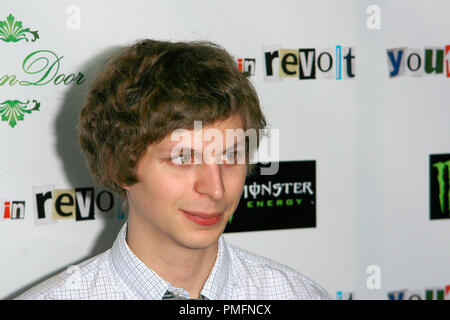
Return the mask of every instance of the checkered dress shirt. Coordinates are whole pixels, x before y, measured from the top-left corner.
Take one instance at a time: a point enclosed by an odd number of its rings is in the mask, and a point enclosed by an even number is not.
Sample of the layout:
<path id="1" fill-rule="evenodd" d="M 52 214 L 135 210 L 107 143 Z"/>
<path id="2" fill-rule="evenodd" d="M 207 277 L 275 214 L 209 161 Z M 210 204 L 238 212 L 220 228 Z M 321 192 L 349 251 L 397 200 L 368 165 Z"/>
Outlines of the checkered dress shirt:
<path id="1" fill-rule="evenodd" d="M 147 299 L 155 300 L 170 299 L 190 299 L 189 292 L 182 288 L 175 287 L 163 279 L 140 260 L 130 249 L 126 242 L 127 223 L 125 223 L 118 235 L 112 247 L 106 251 L 66 270 L 48 279 L 20 295 L 16 299 Z M 219 239 L 218 254 L 214 265 L 200 293 L 200 299 L 219 300 L 242 300 L 259 299 L 264 300 L 287 299 L 329 299 L 328 293 L 317 284 L 293 269 L 289 267 L 232 245 L 226 243 L 222 234 Z"/>

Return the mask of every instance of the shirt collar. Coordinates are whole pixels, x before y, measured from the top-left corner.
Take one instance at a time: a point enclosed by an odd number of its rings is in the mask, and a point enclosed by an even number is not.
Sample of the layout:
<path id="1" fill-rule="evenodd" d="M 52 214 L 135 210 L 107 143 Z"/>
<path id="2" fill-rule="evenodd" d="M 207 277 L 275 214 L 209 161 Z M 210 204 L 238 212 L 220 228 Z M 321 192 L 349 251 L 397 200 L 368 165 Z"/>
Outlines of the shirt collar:
<path id="1" fill-rule="evenodd" d="M 162 278 L 154 271 L 147 266 L 133 253 L 126 242 L 127 226 L 127 221 L 121 229 L 110 251 L 110 259 L 115 270 L 124 281 L 128 287 L 139 295 L 142 299 L 161 300 L 167 290 L 171 291 L 176 290 L 187 292 L 181 288 L 176 288 Z M 226 299 L 228 287 L 227 283 L 230 279 L 230 275 L 231 261 L 226 242 L 222 234 L 218 241 L 218 251 L 215 263 L 200 293 L 210 300 Z"/>
<path id="2" fill-rule="evenodd" d="M 228 299 L 229 294 L 228 290 L 233 287 L 228 285 L 229 281 L 231 281 L 231 276 L 230 272 L 231 268 L 231 259 L 228 250 L 226 242 L 222 234 L 219 238 L 218 243 L 218 251 L 216 260 L 212 269 L 201 291 L 204 296 L 211 300 Z"/>

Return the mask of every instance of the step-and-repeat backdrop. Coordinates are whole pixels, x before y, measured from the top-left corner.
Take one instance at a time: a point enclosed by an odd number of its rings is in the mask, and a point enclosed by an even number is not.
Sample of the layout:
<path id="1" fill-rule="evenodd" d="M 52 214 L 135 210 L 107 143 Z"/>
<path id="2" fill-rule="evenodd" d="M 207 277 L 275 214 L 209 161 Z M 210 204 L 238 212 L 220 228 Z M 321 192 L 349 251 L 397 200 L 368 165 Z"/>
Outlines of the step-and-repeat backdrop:
<path id="1" fill-rule="evenodd" d="M 450 299 L 450 89 L 450 3 L 446 1 L 358 1 L 354 0 L 286 1 L 130 1 L 126 2 L 90 1 L 19 1 L 3 0 L 0 9 L 0 264 L 0 298 L 11 299 L 43 280 L 109 248 L 127 217 L 117 195 L 92 180 L 77 143 L 76 121 L 91 82 L 107 58 L 119 48 L 144 38 L 173 41 L 208 40 L 221 45 L 233 55 L 240 70 L 249 72 L 270 127 L 279 133 L 279 166 L 276 175 L 257 176 L 247 179 L 238 209 L 224 232 L 228 242 L 288 265 L 317 282 L 329 292 L 332 299 Z"/>

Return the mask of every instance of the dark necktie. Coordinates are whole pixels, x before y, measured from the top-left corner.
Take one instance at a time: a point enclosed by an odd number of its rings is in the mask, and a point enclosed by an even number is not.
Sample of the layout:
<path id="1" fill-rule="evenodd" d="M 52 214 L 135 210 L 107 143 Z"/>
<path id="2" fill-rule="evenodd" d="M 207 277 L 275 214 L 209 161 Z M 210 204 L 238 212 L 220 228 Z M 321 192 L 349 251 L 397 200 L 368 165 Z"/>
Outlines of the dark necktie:
<path id="1" fill-rule="evenodd" d="M 162 300 L 210 300 L 203 295 L 201 293 L 200 296 L 198 299 L 191 299 L 177 295 L 170 291 L 166 291 L 166 292 L 163 297 Z"/>

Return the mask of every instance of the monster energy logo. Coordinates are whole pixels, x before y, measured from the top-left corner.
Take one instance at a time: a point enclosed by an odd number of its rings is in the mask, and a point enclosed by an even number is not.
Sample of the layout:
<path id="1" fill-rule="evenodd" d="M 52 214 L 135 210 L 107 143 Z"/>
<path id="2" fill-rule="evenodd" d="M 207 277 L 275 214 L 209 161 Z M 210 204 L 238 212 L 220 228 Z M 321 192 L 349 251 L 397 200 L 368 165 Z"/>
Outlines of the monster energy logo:
<path id="1" fill-rule="evenodd" d="M 446 161 L 435 162 L 432 166 L 437 169 L 437 180 L 439 188 L 439 197 L 440 209 L 443 214 L 445 214 L 445 208 L 446 196 L 447 198 L 447 211 L 450 215 L 450 160 Z M 447 171 L 447 181 L 445 178 Z"/>
<path id="2" fill-rule="evenodd" d="M 281 194 L 287 195 L 292 193 L 295 194 L 309 194 L 311 195 L 315 193 L 312 189 L 312 181 L 301 182 L 273 183 L 269 180 L 267 185 L 263 183 L 261 184 L 254 182 L 250 185 L 245 185 L 243 192 L 244 199 L 247 199 L 249 196 L 249 192 L 255 200 L 258 196 L 265 196 L 265 195 L 277 197 Z"/>
<path id="3" fill-rule="evenodd" d="M 316 227 L 316 167 L 315 160 L 310 160 L 306 161 L 279 161 L 279 170 L 275 176 L 259 175 L 247 180 L 243 188 L 240 200 L 233 216 L 229 219 L 224 232 L 236 232 L 283 229 L 302 228 L 312 228 Z M 450 158 L 437 159 L 429 164 L 444 160 L 450 160 Z M 258 166 L 266 164 L 259 163 Z"/>

